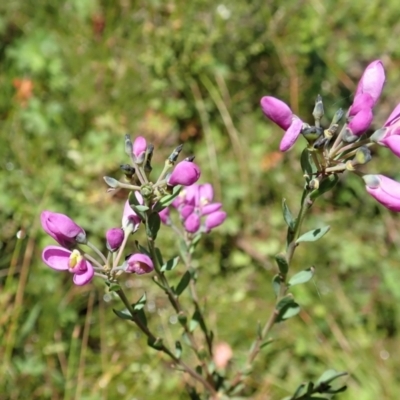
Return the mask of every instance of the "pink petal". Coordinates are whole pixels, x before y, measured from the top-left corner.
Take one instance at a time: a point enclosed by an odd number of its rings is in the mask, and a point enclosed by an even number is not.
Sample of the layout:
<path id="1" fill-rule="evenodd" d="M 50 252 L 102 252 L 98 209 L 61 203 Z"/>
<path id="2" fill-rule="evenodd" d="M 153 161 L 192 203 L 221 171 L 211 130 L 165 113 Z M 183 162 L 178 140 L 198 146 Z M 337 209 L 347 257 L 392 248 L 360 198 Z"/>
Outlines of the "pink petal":
<path id="1" fill-rule="evenodd" d="M 69 258 L 72 252 L 62 247 L 54 246 L 47 246 L 42 253 L 42 259 L 46 265 L 53 269 L 61 271 L 69 269 Z"/>
<path id="2" fill-rule="evenodd" d="M 80 286 L 84 285 L 88 283 L 93 279 L 94 275 L 94 270 L 90 263 L 88 261 L 86 264 L 88 269 L 84 272 L 80 274 L 74 274 L 73 279 L 74 284 L 78 286 Z"/>
<path id="3" fill-rule="evenodd" d="M 400 157 L 400 136 L 396 135 L 395 136 L 391 136 L 387 137 L 384 139 L 379 141 L 379 144 L 381 144 L 387 147 L 398 157 Z"/>
<path id="4" fill-rule="evenodd" d="M 367 192 L 379 202 L 391 211 L 400 212 L 400 183 L 389 178 L 383 175 L 366 175 L 362 177 L 366 183 L 366 188 Z"/>
<path id="5" fill-rule="evenodd" d="M 303 123 L 299 118 L 295 117 L 292 122 L 292 123 L 288 129 L 285 133 L 281 141 L 280 146 L 280 151 L 284 152 L 290 150 L 293 146 L 301 132 L 302 127 Z"/>
<path id="6" fill-rule="evenodd" d="M 290 108 L 287 104 L 280 100 L 271 96 L 265 96 L 260 100 L 260 104 L 264 115 L 283 129 L 286 130 L 291 126 L 293 114 Z"/>
<path id="7" fill-rule="evenodd" d="M 363 93 L 368 93 L 372 98 L 375 105 L 381 94 L 385 80 L 385 74 L 382 62 L 379 60 L 375 60 L 367 66 L 359 82 L 356 92 L 356 96 Z"/>

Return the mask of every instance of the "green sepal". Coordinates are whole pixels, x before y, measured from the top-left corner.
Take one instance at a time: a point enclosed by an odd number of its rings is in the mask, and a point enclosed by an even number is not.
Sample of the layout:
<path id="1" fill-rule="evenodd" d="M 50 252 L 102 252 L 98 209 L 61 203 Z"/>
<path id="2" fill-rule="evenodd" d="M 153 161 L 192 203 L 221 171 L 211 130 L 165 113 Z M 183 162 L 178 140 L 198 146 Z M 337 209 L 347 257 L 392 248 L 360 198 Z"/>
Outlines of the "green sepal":
<path id="1" fill-rule="evenodd" d="M 289 267 L 287 260 L 285 255 L 281 254 L 277 254 L 275 257 L 279 270 L 281 274 L 286 275 L 288 271 Z"/>
<path id="2" fill-rule="evenodd" d="M 321 238 L 330 230 L 330 226 L 326 226 L 322 228 L 318 228 L 305 233 L 296 240 L 296 244 L 303 242 L 311 242 L 316 241 Z"/>
<path id="3" fill-rule="evenodd" d="M 277 297 L 278 297 L 280 293 L 281 281 L 282 283 L 281 276 L 278 274 L 273 277 L 272 282 L 273 289 L 276 296 Z"/>
<path id="4" fill-rule="evenodd" d="M 131 320 L 132 322 L 132 317 L 128 309 L 121 310 L 121 311 L 114 309 L 113 308 L 113 312 L 120 318 L 126 320 Z"/>
<path id="5" fill-rule="evenodd" d="M 157 239 L 156 238 L 161 225 L 161 221 L 160 217 L 158 213 L 151 213 L 151 214 L 147 216 L 146 223 L 146 232 L 147 236 L 153 240 Z"/>
<path id="6" fill-rule="evenodd" d="M 339 178 L 337 174 L 332 174 L 327 177 L 319 183 L 319 188 L 311 192 L 310 197 L 311 200 L 313 201 L 320 196 L 329 191 L 336 185 L 339 180 Z"/>
<path id="7" fill-rule="evenodd" d="M 293 231 L 295 226 L 295 222 L 296 222 L 286 202 L 286 199 L 283 199 L 282 205 L 283 211 L 283 216 L 286 223 L 291 231 Z"/>
<path id="8" fill-rule="evenodd" d="M 163 349 L 163 340 L 160 338 L 148 338 L 147 342 L 148 346 L 149 346 L 159 351 Z"/>
<path id="9" fill-rule="evenodd" d="M 280 300 L 276 306 L 276 310 L 278 311 L 278 316 L 277 314 L 276 322 L 280 322 L 284 320 L 288 319 L 296 315 L 300 312 L 300 306 L 296 303 L 291 295 L 289 295 L 284 297 Z"/>
<path id="10" fill-rule="evenodd" d="M 302 151 L 301 158 L 300 157 L 301 167 L 302 169 L 307 181 L 317 172 L 317 169 L 312 159 L 310 151 L 306 148 Z"/>
<path id="11" fill-rule="evenodd" d="M 178 264 L 180 259 L 180 257 L 178 256 L 169 260 L 163 265 L 162 266 L 160 270 L 162 272 L 169 271 L 173 270 Z"/>
<path id="12" fill-rule="evenodd" d="M 289 281 L 288 284 L 290 286 L 296 285 L 308 282 L 309 281 L 313 278 L 315 271 L 315 267 L 311 267 L 307 269 L 299 272 L 292 276 Z"/>
<path id="13" fill-rule="evenodd" d="M 173 187 L 173 189 L 172 194 L 164 196 L 155 204 L 153 208 L 153 212 L 157 212 L 157 213 L 161 211 L 165 208 L 169 206 L 179 194 L 182 188 L 181 184 Z"/>
<path id="14" fill-rule="evenodd" d="M 191 273 L 188 271 L 186 271 L 184 275 L 182 277 L 175 290 L 175 294 L 179 296 L 179 294 L 180 296 L 185 289 L 186 289 L 189 284 L 192 277 Z"/>

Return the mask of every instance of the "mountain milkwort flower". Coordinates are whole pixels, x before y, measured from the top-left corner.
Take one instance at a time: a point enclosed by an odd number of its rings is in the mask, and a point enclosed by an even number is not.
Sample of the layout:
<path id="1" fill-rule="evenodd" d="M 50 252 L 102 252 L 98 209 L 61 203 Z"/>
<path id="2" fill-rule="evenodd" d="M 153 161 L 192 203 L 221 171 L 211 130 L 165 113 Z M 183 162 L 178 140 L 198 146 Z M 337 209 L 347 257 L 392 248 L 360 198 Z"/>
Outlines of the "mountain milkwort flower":
<path id="1" fill-rule="evenodd" d="M 123 229 L 119 228 L 112 228 L 106 231 L 106 245 L 108 250 L 112 252 L 114 252 L 119 249 L 124 239 L 124 233 Z"/>
<path id="2" fill-rule="evenodd" d="M 55 270 L 60 271 L 68 271 L 73 274 L 73 281 L 76 285 L 81 286 L 90 282 L 94 275 L 94 270 L 91 264 L 82 256 L 78 250 L 71 251 L 62 247 L 54 246 L 47 246 L 42 253 L 42 259 L 46 265 Z"/>
<path id="3" fill-rule="evenodd" d="M 137 215 L 130 205 L 129 201 L 128 199 L 125 203 L 123 212 L 122 223 L 122 227 L 124 230 L 130 225 L 132 225 L 132 232 L 136 232 L 138 229 L 141 222 L 141 218 Z M 136 198 L 138 198 L 140 204 L 142 204 L 143 200 L 140 194 L 141 193 L 135 192 Z"/>
<path id="4" fill-rule="evenodd" d="M 86 243 L 86 234 L 83 228 L 76 224 L 72 219 L 67 216 L 63 214 L 51 212 L 46 210 L 42 212 L 40 217 L 42 226 L 45 232 L 55 239 L 60 245 L 67 248 L 71 248 L 78 243 Z"/>
<path id="5" fill-rule="evenodd" d="M 144 137 L 140 136 L 138 136 L 135 140 L 133 144 L 133 151 L 134 159 L 137 164 L 139 164 L 143 163 L 145 156 L 147 147 L 147 143 Z"/>
<path id="6" fill-rule="evenodd" d="M 300 134 L 304 123 L 295 115 L 293 113 L 287 104 L 280 100 L 271 96 L 263 96 L 260 102 L 262 110 L 266 117 L 268 118 L 286 131 L 280 143 L 280 150 L 283 152 L 290 150 L 293 146 Z"/>
<path id="7" fill-rule="evenodd" d="M 153 271 L 154 267 L 153 263 L 150 257 L 145 254 L 138 253 L 132 254 L 126 258 L 125 262 L 123 267 L 124 267 L 125 272 L 130 273 L 135 273 L 139 275 L 149 273 Z"/>
<path id="8" fill-rule="evenodd" d="M 178 185 L 189 186 L 194 184 L 199 179 L 201 172 L 199 167 L 194 163 L 189 161 L 183 160 L 176 165 L 169 178 L 167 182 L 168 186 L 174 186 Z"/>
<path id="9" fill-rule="evenodd" d="M 371 135 L 370 140 L 378 144 L 386 147 L 390 149 L 396 156 L 400 157 L 400 102 L 392 112 L 384 124 L 382 128 L 376 131 Z"/>
<path id="10" fill-rule="evenodd" d="M 383 175 L 364 175 L 363 178 L 366 184 L 366 188 L 367 192 L 379 202 L 391 211 L 400 212 L 400 183 L 387 177 Z"/>

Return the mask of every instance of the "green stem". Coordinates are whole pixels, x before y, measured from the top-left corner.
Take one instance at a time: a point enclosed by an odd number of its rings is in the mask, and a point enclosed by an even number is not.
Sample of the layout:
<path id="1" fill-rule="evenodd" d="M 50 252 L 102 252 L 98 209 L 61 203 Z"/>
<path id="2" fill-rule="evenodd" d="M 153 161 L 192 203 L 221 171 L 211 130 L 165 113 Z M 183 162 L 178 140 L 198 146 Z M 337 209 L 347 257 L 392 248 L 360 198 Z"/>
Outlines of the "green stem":
<path id="1" fill-rule="evenodd" d="M 183 361 L 175 356 L 163 343 L 160 343 L 159 350 L 166 354 L 172 359 L 175 364 L 181 366 L 187 373 L 204 386 L 204 388 L 210 392 L 212 396 L 216 396 L 217 393 L 213 386 L 204 378 L 198 373 Z M 122 288 L 116 292 L 124 304 L 131 315 L 132 320 L 149 339 L 154 342 L 158 339 L 141 320 L 137 316 L 134 310 L 126 296 Z"/>

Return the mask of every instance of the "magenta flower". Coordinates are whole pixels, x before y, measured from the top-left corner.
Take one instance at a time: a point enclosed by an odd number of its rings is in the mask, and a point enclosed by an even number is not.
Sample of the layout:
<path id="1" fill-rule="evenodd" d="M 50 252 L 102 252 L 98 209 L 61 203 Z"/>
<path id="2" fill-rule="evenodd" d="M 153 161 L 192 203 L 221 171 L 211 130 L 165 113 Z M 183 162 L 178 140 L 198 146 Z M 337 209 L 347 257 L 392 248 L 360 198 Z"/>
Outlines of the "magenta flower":
<path id="1" fill-rule="evenodd" d="M 149 273 L 153 271 L 154 267 L 153 263 L 150 257 L 144 254 L 136 253 L 128 256 L 124 264 L 124 268 L 126 272 L 140 274 L 138 275 Z"/>
<path id="2" fill-rule="evenodd" d="M 192 233 L 196 233 L 199 229 L 201 225 L 201 223 L 200 216 L 195 212 L 194 212 L 188 216 L 184 221 L 184 227 L 187 232 Z"/>
<path id="3" fill-rule="evenodd" d="M 400 102 L 392 112 L 381 129 L 378 130 L 370 137 L 371 141 L 375 142 L 390 149 L 396 156 L 400 157 Z"/>
<path id="4" fill-rule="evenodd" d="M 131 207 L 129 203 L 129 199 L 125 202 L 122 220 L 122 228 L 125 230 L 130 224 L 132 227 L 132 232 L 136 232 L 139 227 L 141 220 L 141 219 L 134 211 Z M 136 196 L 137 192 L 135 192 Z"/>
<path id="5" fill-rule="evenodd" d="M 400 212 L 400 183 L 389 178 L 383 175 L 364 175 L 363 178 L 366 184 L 366 188 L 367 192 L 379 202 L 391 211 Z"/>
<path id="6" fill-rule="evenodd" d="M 201 172 L 199 167 L 195 163 L 185 160 L 178 163 L 173 170 L 171 175 L 168 180 L 168 185 L 172 186 L 181 185 L 185 186 L 189 186 L 195 183 L 199 179 Z"/>
<path id="7" fill-rule="evenodd" d="M 370 95 L 372 99 L 372 106 L 374 106 L 379 98 L 381 94 L 385 81 L 385 74 L 382 62 L 379 60 L 375 60 L 367 66 L 358 84 L 355 95 L 354 102 L 358 101 L 358 97 L 366 93 Z"/>
<path id="8" fill-rule="evenodd" d="M 211 231 L 214 228 L 222 224 L 225 220 L 227 216 L 226 212 L 221 211 L 217 211 L 208 215 L 205 220 L 205 229 L 207 233 Z"/>
<path id="9" fill-rule="evenodd" d="M 138 136 L 135 140 L 133 144 L 133 153 L 135 161 L 137 164 L 141 164 L 144 160 L 145 155 L 147 147 L 147 143 L 144 137 L 140 136 Z"/>
<path id="10" fill-rule="evenodd" d="M 280 143 L 280 151 L 284 152 L 289 150 L 292 148 L 300 134 L 303 126 L 303 122 L 298 117 L 292 113 L 291 109 L 282 101 L 271 96 L 264 96 L 260 102 L 263 113 L 272 121 L 286 131 Z"/>
<path id="11" fill-rule="evenodd" d="M 84 285 L 90 282 L 94 275 L 94 270 L 91 264 L 76 250 L 71 251 L 61 247 L 55 246 L 47 246 L 42 253 L 42 260 L 51 268 L 58 271 L 68 271 L 73 274 L 73 282 L 79 286 Z"/>
<path id="12" fill-rule="evenodd" d="M 373 119 L 373 114 L 371 109 L 369 108 L 364 108 L 359 111 L 351 120 L 348 124 L 347 128 L 351 133 L 353 135 L 358 137 L 365 133 L 365 132 L 369 127 Z"/>
<path id="13" fill-rule="evenodd" d="M 374 101 L 371 95 L 367 93 L 363 93 L 355 97 L 352 105 L 349 110 L 349 117 L 355 116 L 359 112 L 364 109 L 368 109 L 372 110 L 372 109 L 374 105 Z"/>
<path id="14" fill-rule="evenodd" d="M 70 248 L 78 243 L 86 243 L 86 235 L 85 231 L 66 215 L 49 211 L 43 211 L 40 217 L 42 226 L 46 233 L 53 237 L 62 247 Z"/>
<path id="15" fill-rule="evenodd" d="M 123 242 L 124 238 L 124 233 L 123 229 L 119 228 L 112 228 L 106 231 L 106 245 L 108 250 L 112 252 L 114 252 L 119 249 Z"/>

